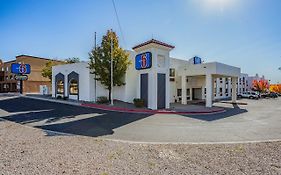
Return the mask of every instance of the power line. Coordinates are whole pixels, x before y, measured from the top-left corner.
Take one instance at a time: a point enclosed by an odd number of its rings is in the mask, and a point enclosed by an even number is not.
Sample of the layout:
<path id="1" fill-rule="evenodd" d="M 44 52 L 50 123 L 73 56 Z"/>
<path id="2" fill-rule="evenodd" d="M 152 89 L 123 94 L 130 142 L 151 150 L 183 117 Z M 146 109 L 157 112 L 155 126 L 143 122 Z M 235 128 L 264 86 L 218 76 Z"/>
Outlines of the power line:
<path id="1" fill-rule="evenodd" d="M 117 21 L 121 35 L 123 41 L 125 45 L 126 48 L 127 46 L 124 36 L 120 21 L 116 7 L 115 2 L 114 0 L 111 0 L 114 8 L 115 13 L 117 20 Z"/>

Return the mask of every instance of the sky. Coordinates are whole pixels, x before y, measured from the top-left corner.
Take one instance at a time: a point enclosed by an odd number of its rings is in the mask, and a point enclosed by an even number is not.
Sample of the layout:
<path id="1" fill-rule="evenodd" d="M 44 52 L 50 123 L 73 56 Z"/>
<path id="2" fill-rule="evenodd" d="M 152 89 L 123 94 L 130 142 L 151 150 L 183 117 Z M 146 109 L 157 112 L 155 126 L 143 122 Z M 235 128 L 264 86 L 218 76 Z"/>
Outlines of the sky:
<path id="1" fill-rule="evenodd" d="M 275 0 L 115 0 L 117 10 L 121 26 L 120 30 L 111 0 L 0 0 L 0 58 L 5 61 L 14 59 L 16 55 L 24 54 L 49 58 L 63 59 L 71 57 L 78 57 L 82 60 L 88 61 L 88 54 L 94 45 L 94 32 L 97 32 L 97 42 L 100 43 L 102 35 L 109 29 L 116 31 L 119 37 L 121 47 L 131 50 L 133 46 L 153 38 L 174 45 L 175 49 L 171 52 L 171 56 L 182 59 L 188 59 L 197 55 L 207 62 L 215 61 L 239 67 L 243 73 L 264 75 L 274 83 L 281 82 L 281 71 L 277 69 L 281 66 L 281 0 Z"/>

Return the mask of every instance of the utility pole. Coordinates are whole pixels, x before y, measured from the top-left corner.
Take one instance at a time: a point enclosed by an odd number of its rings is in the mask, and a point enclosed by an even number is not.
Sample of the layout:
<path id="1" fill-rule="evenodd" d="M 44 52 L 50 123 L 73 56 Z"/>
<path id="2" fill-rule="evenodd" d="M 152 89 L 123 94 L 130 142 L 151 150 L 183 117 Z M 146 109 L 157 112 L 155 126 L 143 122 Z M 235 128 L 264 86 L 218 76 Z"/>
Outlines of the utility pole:
<path id="1" fill-rule="evenodd" d="M 96 72 L 94 76 L 95 80 L 95 85 L 94 89 L 95 93 L 95 103 L 97 100 L 97 93 L 96 95 L 97 91 L 97 89 L 96 91 L 97 87 L 96 74 Z M 94 39 L 95 45 L 94 44 L 95 49 L 95 53 L 96 51 L 96 33 L 95 31 L 95 37 Z M 96 65 L 96 59 L 94 56 L 94 61 Z"/>
<path id="2" fill-rule="evenodd" d="M 23 95 L 23 81 L 24 80 L 20 79 L 20 95 Z M 22 75 L 21 73 L 20 75 Z"/>
<path id="3" fill-rule="evenodd" d="M 112 37 L 113 33 L 111 28 L 111 88 L 110 86 L 111 90 L 111 95 L 110 93 L 111 101 L 111 105 L 113 105 L 113 38 Z"/>

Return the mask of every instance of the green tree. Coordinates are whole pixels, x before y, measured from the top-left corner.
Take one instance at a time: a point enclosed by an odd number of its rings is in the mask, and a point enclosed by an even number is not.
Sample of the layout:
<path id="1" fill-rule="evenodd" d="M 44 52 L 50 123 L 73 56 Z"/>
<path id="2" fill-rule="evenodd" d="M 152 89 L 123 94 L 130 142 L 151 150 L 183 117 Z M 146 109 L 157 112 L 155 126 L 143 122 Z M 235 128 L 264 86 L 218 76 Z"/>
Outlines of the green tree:
<path id="1" fill-rule="evenodd" d="M 120 86 L 125 85 L 124 81 L 124 77 L 128 68 L 128 67 L 131 63 L 129 60 L 129 54 L 119 46 L 118 38 L 115 32 L 110 32 L 112 31 L 108 30 L 106 35 L 103 36 L 101 44 L 102 45 L 95 48 L 89 53 L 90 57 L 89 68 L 91 69 L 91 73 L 96 75 L 96 80 L 98 81 L 107 88 L 109 92 L 108 97 L 108 99 L 111 100 L 110 93 L 111 95 L 111 38 L 112 36 L 113 46 L 113 87 L 116 86 Z"/>
<path id="2" fill-rule="evenodd" d="M 41 73 L 43 77 L 48 78 L 50 80 L 52 80 L 52 66 L 58 65 L 58 63 L 52 60 L 51 60 L 46 63 L 44 68 L 43 68 Z"/>
<path id="3" fill-rule="evenodd" d="M 69 58 L 65 60 L 67 64 L 78 63 L 80 62 L 80 58 L 76 57 L 71 57 L 73 58 Z"/>

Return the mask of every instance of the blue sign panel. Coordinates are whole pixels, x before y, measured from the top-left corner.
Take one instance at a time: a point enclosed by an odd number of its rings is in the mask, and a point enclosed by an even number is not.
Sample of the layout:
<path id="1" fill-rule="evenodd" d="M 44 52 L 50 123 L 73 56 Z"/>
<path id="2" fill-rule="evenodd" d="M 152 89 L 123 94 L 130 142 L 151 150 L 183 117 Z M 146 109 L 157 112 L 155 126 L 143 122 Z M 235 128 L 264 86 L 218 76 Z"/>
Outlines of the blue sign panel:
<path id="1" fill-rule="evenodd" d="M 152 53 L 150 52 L 147 52 L 139 54 L 135 57 L 135 68 L 138 70 L 144 69 L 148 69 L 152 67 Z"/>
<path id="2" fill-rule="evenodd" d="M 202 62 L 201 58 L 196 56 L 192 59 L 194 60 L 194 64 L 201 64 Z"/>
<path id="3" fill-rule="evenodd" d="M 30 74 L 31 70 L 31 68 L 29 64 L 21 64 L 13 63 L 11 66 L 11 72 L 15 74 Z"/>

